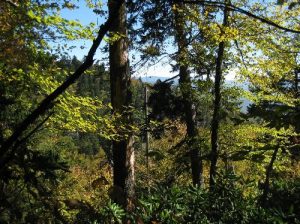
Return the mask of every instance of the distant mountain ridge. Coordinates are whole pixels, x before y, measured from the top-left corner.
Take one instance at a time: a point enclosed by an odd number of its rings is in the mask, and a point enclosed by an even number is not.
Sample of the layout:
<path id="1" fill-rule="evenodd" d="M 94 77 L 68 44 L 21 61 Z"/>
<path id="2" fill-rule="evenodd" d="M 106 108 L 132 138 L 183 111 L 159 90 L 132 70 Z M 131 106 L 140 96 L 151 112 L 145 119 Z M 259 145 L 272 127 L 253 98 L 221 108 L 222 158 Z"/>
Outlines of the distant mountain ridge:
<path id="1" fill-rule="evenodd" d="M 144 77 L 139 77 L 136 79 L 140 79 L 143 81 L 141 82 L 146 82 L 152 84 L 153 84 L 158 80 L 164 81 L 173 77 L 168 77 L 152 76 L 146 76 Z M 224 85 L 233 86 L 237 85 L 236 86 L 240 87 L 245 90 L 248 90 L 248 84 L 246 83 L 238 83 L 232 80 L 226 80 Z M 172 80 L 173 81 L 175 85 L 176 84 L 179 82 L 179 77 L 177 77 Z"/>
<path id="2" fill-rule="evenodd" d="M 145 77 L 140 77 L 143 82 L 149 83 L 153 84 L 158 80 L 164 81 L 171 78 L 172 77 L 168 77 L 152 76 L 143 76 Z M 174 84 L 178 83 L 179 79 L 180 78 L 175 78 L 173 81 L 176 83 Z"/>

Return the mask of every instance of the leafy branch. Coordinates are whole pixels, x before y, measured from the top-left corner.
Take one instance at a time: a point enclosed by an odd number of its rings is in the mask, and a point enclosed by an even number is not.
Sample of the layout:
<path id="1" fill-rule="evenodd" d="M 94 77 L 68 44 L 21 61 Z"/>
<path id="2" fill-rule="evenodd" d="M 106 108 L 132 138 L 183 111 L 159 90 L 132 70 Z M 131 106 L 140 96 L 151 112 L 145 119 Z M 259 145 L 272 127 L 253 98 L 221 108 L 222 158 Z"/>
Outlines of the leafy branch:
<path id="1" fill-rule="evenodd" d="M 254 19 L 261 21 L 261 22 L 277 28 L 287 32 L 295 33 L 300 34 L 300 30 L 296 30 L 285 27 L 278 24 L 268 19 L 254 14 L 249 11 L 246 10 L 239 7 L 235 6 L 230 3 L 221 2 L 213 1 L 191 0 L 193 1 L 185 0 L 183 0 L 183 3 L 190 4 L 202 4 L 208 6 L 224 8 L 224 7 L 228 7 L 228 10 L 234 11 L 248 16 Z"/>
<path id="2" fill-rule="evenodd" d="M 40 116 L 46 112 L 54 101 L 86 71 L 94 62 L 94 56 L 96 51 L 104 37 L 109 30 L 115 19 L 115 15 L 116 15 L 120 7 L 125 0 L 120 0 L 115 9 L 111 15 L 104 24 L 101 25 L 99 29 L 98 34 L 91 47 L 87 55 L 85 60 L 77 69 L 74 73 L 70 76 L 56 89 L 43 100 L 36 109 L 29 114 L 17 127 L 11 136 L 5 140 L 1 146 L 0 151 L 0 169 L 2 169 L 9 160 L 16 150 L 16 148 L 10 149 L 16 142 L 21 135 L 27 130 L 29 126 L 37 120 Z"/>

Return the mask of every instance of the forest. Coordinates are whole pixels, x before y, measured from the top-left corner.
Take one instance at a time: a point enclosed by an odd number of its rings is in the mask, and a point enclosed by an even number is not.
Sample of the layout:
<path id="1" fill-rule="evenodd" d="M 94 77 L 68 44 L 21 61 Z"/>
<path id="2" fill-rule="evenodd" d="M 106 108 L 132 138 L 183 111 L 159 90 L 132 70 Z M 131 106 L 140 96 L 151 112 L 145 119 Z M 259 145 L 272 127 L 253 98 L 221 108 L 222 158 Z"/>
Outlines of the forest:
<path id="1" fill-rule="evenodd" d="M 0 0 L 0 224 L 18 223 L 79 223 L 175 224 L 180 223 L 226 224 L 239 223 L 300 223 L 300 0 L 294 0 L 42 0 Z M 145 71 L 153 66 L 170 67 L 169 76 L 151 81 Z M 87 23 L 64 15 L 76 15 L 83 7 L 89 9 L 90 15 L 98 21 Z M 79 56 L 73 52 L 86 51 Z M 79 47 L 83 40 L 86 44 Z M 161 77 L 158 69 L 156 76 Z"/>

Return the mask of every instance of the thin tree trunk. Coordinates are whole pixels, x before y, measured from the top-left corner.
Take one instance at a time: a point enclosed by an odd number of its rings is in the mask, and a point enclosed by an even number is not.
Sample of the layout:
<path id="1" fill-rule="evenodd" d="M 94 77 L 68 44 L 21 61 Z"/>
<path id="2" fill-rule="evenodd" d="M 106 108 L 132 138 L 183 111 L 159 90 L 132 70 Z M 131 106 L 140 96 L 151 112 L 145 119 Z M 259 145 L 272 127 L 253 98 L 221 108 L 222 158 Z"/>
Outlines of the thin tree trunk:
<path id="1" fill-rule="evenodd" d="M 117 10 L 124 1 L 125 0 L 121 0 L 116 4 L 114 12 L 113 10 L 105 23 L 99 29 L 97 38 L 93 42 L 93 43 L 83 64 L 81 64 L 71 76 L 67 78 L 65 82 L 64 82 L 41 102 L 36 109 L 29 114 L 17 127 L 11 136 L 2 143 L 0 150 L 0 170 L 2 170 L 6 163 L 10 161 L 17 149 L 17 147 L 12 147 L 29 127 L 32 124 L 51 107 L 56 99 L 71 85 L 92 65 L 94 61 L 93 57 L 103 38 L 105 36 L 112 24 L 115 19 L 115 15 Z"/>
<path id="2" fill-rule="evenodd" d="M 272 157 L 269 164 L 266 169 L 266 174 L 265 181 L 263 187 L 263 194 L 262 194 L 260 202 L 261 202 L 261 206 L 265 207 L 266 206 L 267 198 L 269 192 L 270 186 L 270 177 L 273 169 L 273 165 L 276 159 L 279 148 L 279 146 L 277 145 L 273 152 Z"/>
<path id="3" fill-rule="evenodd" d="M 219 147 L 218 143 L 219 139 L 219 132 L 218 134 L 219 128 L 220 118 L 221 96 L 221 91 L 222 69 L 224 52 L 225 46 L 225 42 L 223 41 L 219 43 L 218 53 L 216 63 L 216 72 L 215 76 L 214 93 L 214 108 L 212 121 L 211 128 L 211 155 L 210 176 L 210 180 L 209 182 L 211 187 L 215 185 L 215 179 L 217 171 L 217 167 L 218 153 Z M 223 26 L 227 26 L 228 24 L 228 9 L 226 6 L 224 10 Z"/>
<path id="4" fill-rule="evenodd" d="M 299 82 L 300 84 L 300 67 L 298 66 L 295 70 L 294 87 L 295 95 L 295 99 L 299 99 L 300 97 Z M 300 132 L 300 123 L 298 119 L 300 118 L 300 103 L 297 103 L 295 107 L 295 110 L 296 116 L 294 120 L 295 120 L 295 131 L 298 135 Z"/>
<path id="5" fill-rule="evenodd" d="M 124 122 L 128 124 L 132 117 L 125 111 L 130 104 L 131 100 L 130 81 L 128 51 L 128 47 L 126 13 L 126 6 L 124 2 L 119 9 L 113 24 L 110 30 L 110 35 L 118 35 L 119 39 L 111 43 L 109 47 L 110 78 L 111 88 L 111 101 L 114 113 L 122 114 Z M 114 195 L 113 199 L 117 203 L 123 206 L 130 211 L 133 207 L 133 202 L 135 193 L 134 188 L 135 181 L 134 172 L 134 157 L 133 138 L 130 133 L 128 137 L 117 140 L 113 140 L 112 144 L 113 154 L 113 173 Z M 108 4 L 110 16 L 118 5 L 119 0 L 109 0 Z"/>
<path id="6" fill-rule="evenodd" d="M 191 163 L 192 177 L 193 184 L 200 186 L 202 183 L 202 174 L 203 170 L 202 166 L 202 161 L 200 158 L 200 149 L 197 143 L 198 131 L 196 125 L 196 109 L 193 101 L 192 86 L 189 69 L 186 62 L 186 58 L 188 51 L 187 47 L 188 43 L 186 38 L 185 27 L 185 22 L 183 14 L 177 10 L 183 10 L 184 4 L 180 1 L 176 1 L 176 6 L 174 11 L 176 36 L 179 58 L 178 56 L 179 70 L 179 78 L 180 88 L 183 98 L 184 102 L 184 106 L 185 120 L 187 128 L 187 135 L 189 139 L 188 143 L 190 152 Z"/>
<path id="7" fill-rule="evenodd" d="M 148 191 L 150 191 L 150 177 L 149 156 L 149 133 L 148 129 L 149 127 L 148 110 L 148 91 L 147 84 L 145 84 L 144 94 L 144 98 L 145 116 L 145 143 L 146 141 L 145 148 L 146 158 L 146 162 L 147 184 Z"/>

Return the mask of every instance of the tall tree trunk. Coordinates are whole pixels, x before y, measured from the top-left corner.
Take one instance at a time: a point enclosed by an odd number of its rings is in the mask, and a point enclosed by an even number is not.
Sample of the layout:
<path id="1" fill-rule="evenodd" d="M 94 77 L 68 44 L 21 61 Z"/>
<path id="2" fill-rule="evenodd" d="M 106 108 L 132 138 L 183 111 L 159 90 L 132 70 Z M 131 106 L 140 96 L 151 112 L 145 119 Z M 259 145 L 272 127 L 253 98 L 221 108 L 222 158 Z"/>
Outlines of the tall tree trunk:
<path id="1" fill-rule="evenodd" d="M 219 139 L 219 135 L 218 131 L 219 131 L 220 116 L 221 98 L 221 94 L 220 89 L 221 91 L 222 69 L 224 52 L 225 46 L 225 42 L 223 41 L 219 43 L 218 53 L 216 63 L 215 83 L 214 86 L 214 108 L 212 121 L 211 128 L 211 155 L 210 176 L 210 187 L 213 187 L 215 184 L 215 179 L 217 171 L 217 167 L 218 153 L 219 147 L 218 143 Z M 223 26 L 227 26 L 228 24 L 228 9 L 226 6 L 224 10 Z"/>
<path id="2" fill-rule="evenodd" d="M 112 35 L 118 35 L 118 40 L 112 42 L 109 47 L 110 78 L 111 90 L 111 101 L 114 113 L 122 114 L 124 122 L 128 124 L 131 120 L 131 116 L 126 110 L 131 101 L 130 81 L 128 50 L 127 23 L 126 20 L 126 6 L 124 2 L 119 9 L 109 33 Z M 133 203 L 135 192 L 134 187 L 135 183 L 134 168 L 134 160 L 135 162 L 133 143 L 133 138 L 130 133 L 128 137 L 117 140 L 112 141 L 113 160 L 113 182 L 114 186 L 112 194 L 114 201 L 129 210 L 133 209 Z M 109 0 L 108 5 L 110 14 L 114 11 L 118 4 L 119 0 Z"/>
<path id="3" fill-rule="evenodd" d="M 183 98 L 184 102 L 184 106 L 185 120 L 187 128 L 188 143 L 190 152 L 191 164 L 192 176 L 193 184 L 200 186 L 202 183 L 202 173 L 203 169 L 202 161 L 200 158 L 200 154 L 199 145 L 197 144 L 198 132 L 196 125 L 196 109 L 193 101 L 192 86 L 190 74 L 188 66 L 186 60 L 188 51 L 187 46 L 188 46 L 188 42 L 186 38 L 185 27 L 185 20 L 183 14 L 178 10 L 183 10 L 184 6 L 182 2 L 178 1 L 175 1 L 174 14 L 175 19 L 175 23 L 176 39 L 178 48 L 179 78 L 180 88 Z"/>

